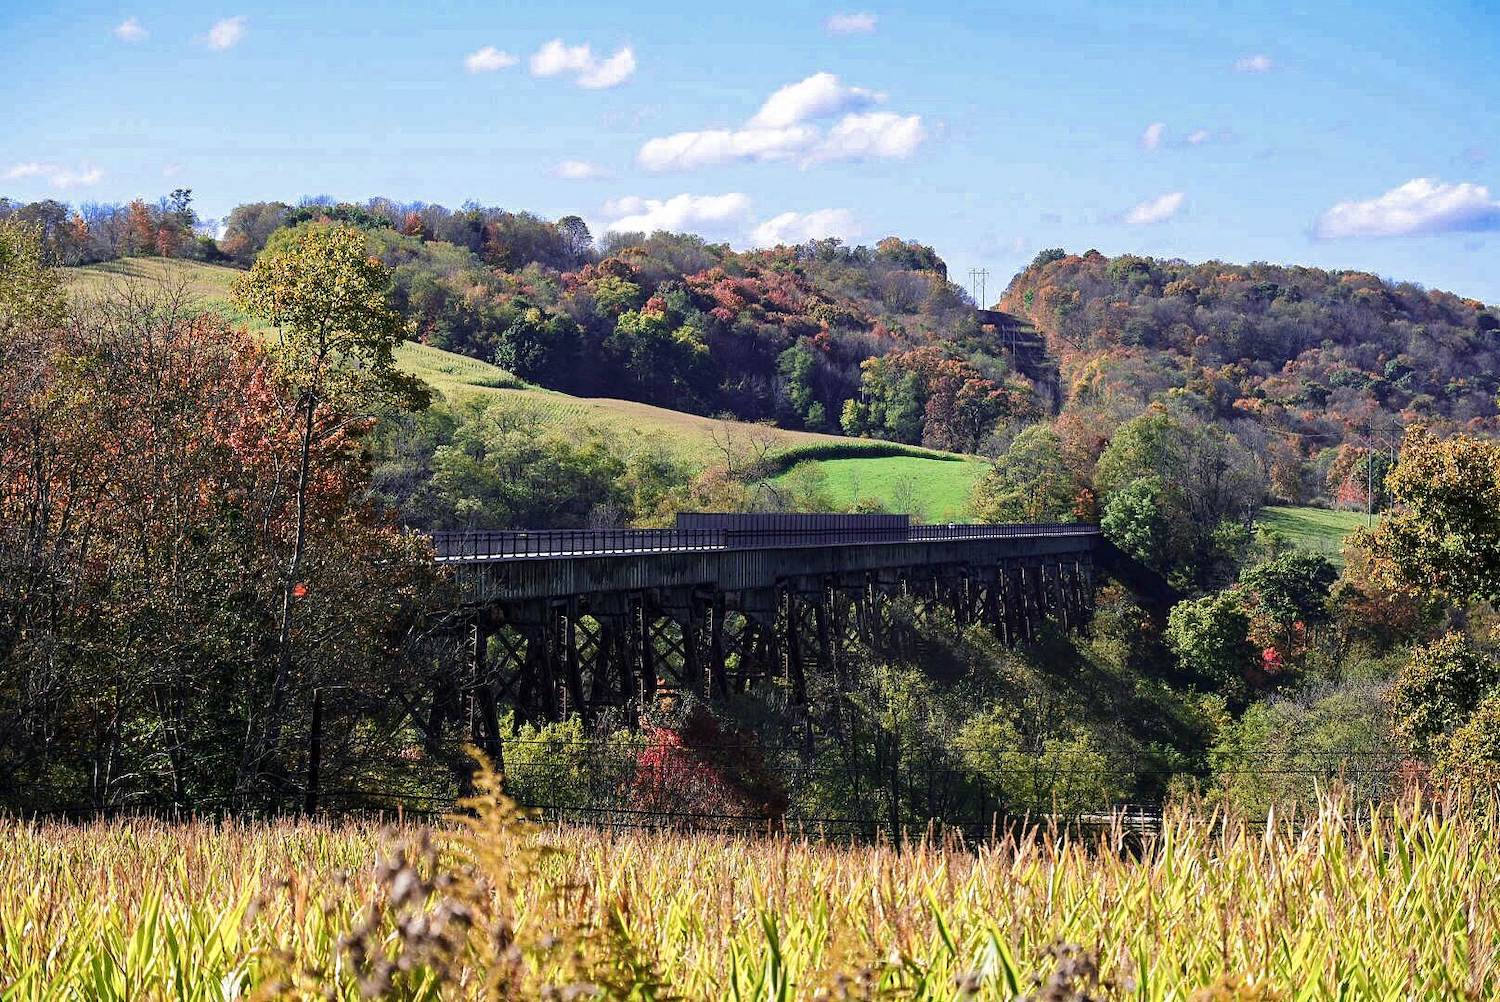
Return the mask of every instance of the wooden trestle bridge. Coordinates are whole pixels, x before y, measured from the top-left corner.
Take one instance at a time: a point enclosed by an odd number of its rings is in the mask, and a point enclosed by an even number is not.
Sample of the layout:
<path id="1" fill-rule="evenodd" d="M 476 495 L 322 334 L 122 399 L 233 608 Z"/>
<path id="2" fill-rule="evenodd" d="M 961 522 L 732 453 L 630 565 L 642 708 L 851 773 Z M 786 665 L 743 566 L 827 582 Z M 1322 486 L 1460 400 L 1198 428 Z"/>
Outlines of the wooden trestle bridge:
<path id="1" fill-rule="evenodd" d="M 665 691 L 691 691 L 713 701 L 776 680 L 793 706 L 806 703 L 809 667 L 837 673 L 852 639 L 880 646 L 893 642 L 893 602 L 909 601 L 919 615 L 943 608 L 961 625 L 986 624 L 1009 644 L 1031 638 L 1047 617 L 1070 629 L 1088 616 L 1100 533 L 1090 524 L 912 525 L 905 515 L 681 514 L 674 529 L 570 530 L 435 533 L 432 538 L 438 561 L 454 569 L 470 634 L 475 701 L 482 738 L 494 736 L 496 705 L 513 705 L 522 719 L 557 720 L 576 713 L 589 717 L 608 707 L 640 707 Z"/>

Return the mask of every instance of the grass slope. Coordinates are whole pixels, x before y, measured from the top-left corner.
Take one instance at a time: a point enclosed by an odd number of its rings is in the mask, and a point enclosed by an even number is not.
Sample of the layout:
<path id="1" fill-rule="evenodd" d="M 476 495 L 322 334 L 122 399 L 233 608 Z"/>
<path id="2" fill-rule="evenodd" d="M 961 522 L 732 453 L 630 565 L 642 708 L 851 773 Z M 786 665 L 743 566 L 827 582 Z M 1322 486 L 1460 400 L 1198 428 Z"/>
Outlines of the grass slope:
<path id="1" fill-rule="evenodd" d="M 829 495 L 842 502 L 871 496 L 889 507 L 910 495 L 931 519 L 957 514 L 967 497 L 967 488 L 983 469 L 981 464 L 948 454 L 877 441 L 789 430 L 699 416 L 633 401 L 576 397 L 530 385 L 490 363 L 409 341 L 396 352 L 399 367 L 425 380 L 451 401 L 479 395 L 533 410 L 546 422 L 597 427 L 617 437 L 624 452 L 639 446 L 661 444 L 682 461 L 700 467 L 723 459 L 719 443 L 731 440 L 746 448 L 751 442 L 768 442 L 767 451 L 783 471 L 802 461 L 820 464 L 827 471 Z M 159 283 L 184 290 L 209 309 L 236 323 L 259 326 L 229 303 L 230 284 L 240 270 L 197 262 L 148 258 L 134 258 L 68 269 L 73 293 L 92 296 L 129 282 Z M 915 493 L 901 485 L 914 482 Z"/>
<path id="2" fill-rule="evenodd" d="M 1297 547 L 1324 555 L 1337 565 L 1343 565 L 1342 549 L 1345 538 L 1356 529 L 1366 525 L 1366 518 L 1362 513 L 1295 506 L 1268 506 L 1261 511 L 1256 520 L 1258 526 L 1284 536 Z"/>
<path id="3" fill-rule="evenodd" d="M 872 498 L 895 510 L 912 509 L 929 522 L 956 521 L 964 518 L 972 487 L 988 467 L 982 461 L 912 456 L 838 458 L 811 462 L 822 475 L 822 488 L 833 501 L 846 506 L 859 499 Z M 778 484 L 785 485 L 800 474 L 800 465 L 774 479 Z"/>

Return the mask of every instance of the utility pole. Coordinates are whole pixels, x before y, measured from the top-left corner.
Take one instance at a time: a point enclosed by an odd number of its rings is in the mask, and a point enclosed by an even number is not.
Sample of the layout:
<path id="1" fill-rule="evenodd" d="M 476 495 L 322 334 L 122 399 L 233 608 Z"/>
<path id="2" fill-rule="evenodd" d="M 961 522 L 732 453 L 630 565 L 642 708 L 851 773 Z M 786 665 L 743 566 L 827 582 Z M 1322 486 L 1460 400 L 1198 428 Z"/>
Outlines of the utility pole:
<path id="1" fill-rule="evenodd" d="M 969 274 L 970 280 L 970 293 L 978 309 L 986 309 L 986 282 L 988 275 L 987 269 L 971 269 Z"/>

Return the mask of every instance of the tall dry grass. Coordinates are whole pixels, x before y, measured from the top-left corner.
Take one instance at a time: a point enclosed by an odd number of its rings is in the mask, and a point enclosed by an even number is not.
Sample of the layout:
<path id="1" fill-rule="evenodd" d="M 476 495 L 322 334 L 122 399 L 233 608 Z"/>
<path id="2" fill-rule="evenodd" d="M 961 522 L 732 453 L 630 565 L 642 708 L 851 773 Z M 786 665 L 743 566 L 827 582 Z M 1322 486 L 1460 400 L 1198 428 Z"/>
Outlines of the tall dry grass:
<path id="1" fill-rule="evenodd" d="M 6 999 L 214 999 L 263 997 L 799 999 L 803 998 L 1480 999 L 1500 997 L 1500 829 L 1489 812 L 1447 814 L 1408 804 L 1357 817 L 1335 798 L 1299 821 L 1207 823 L 1180 812 L 1142 846 L 1121 830 L 1098 841 L 1043 834 L 974 848 L 929 840 L 906 846 L 840 846 L 793 839 L 539 828 L 520 822 L 497 797 L 476 818 L 457 826 L 384 832 L 367 823 L 4 823 L 0 828 L 0 993 Z"/>

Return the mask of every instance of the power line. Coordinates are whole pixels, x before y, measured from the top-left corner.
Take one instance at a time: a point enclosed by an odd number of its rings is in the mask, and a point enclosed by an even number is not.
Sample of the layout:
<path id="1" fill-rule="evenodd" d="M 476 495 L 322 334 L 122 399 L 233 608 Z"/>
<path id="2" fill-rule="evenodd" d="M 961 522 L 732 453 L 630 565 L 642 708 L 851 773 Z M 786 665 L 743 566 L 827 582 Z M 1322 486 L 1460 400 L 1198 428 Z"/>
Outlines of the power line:
<path id="1" fill-rule="evenodd" d="M 970 289 L 971 297 L 978 308 L 982 309 L 986 308 L 987 299 L 986 292 L 986 281 L 989 273 L 987 269 L 976 269 L 970 268 Z"/>

